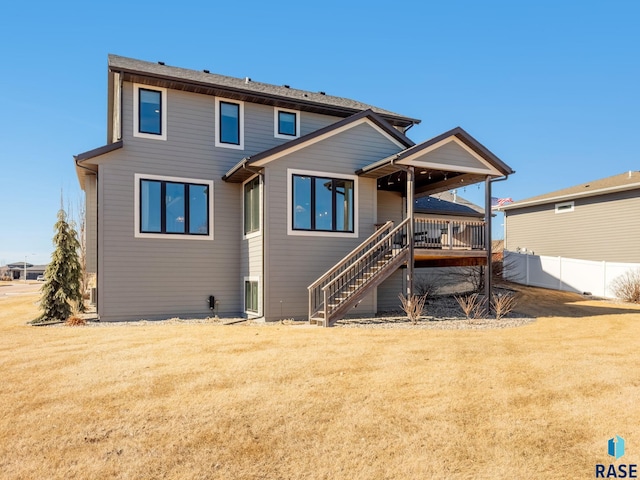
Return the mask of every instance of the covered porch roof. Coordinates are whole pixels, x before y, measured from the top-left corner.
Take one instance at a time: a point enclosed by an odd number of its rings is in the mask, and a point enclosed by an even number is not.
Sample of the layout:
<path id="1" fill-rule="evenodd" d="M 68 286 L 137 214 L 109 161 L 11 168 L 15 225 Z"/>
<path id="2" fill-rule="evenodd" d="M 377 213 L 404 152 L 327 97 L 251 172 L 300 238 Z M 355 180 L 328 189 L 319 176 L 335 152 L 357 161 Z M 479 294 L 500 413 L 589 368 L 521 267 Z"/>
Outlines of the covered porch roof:
<path id="1" fill-rule="evenodd" d="M 460 127 L 457 127 L 438 136 L 366 166 L 356 171 L 359 176 L 378 179 L 378 189 L 403 192 L 406 187 L 406 167 L 415 167 L 415 195 L 420 196 L 449 190 L 484 181 L 488 177 L 501 177 L 515 173 L 512 169 Z"/>

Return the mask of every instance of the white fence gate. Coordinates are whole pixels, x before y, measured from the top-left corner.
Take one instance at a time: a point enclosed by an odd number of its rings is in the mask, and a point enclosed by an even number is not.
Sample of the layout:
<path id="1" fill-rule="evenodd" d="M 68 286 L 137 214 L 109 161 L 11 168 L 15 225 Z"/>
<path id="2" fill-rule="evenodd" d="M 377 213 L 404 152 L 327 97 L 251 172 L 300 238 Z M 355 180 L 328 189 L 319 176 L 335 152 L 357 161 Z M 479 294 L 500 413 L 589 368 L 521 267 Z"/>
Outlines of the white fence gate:
<path id="1" fill-rule="evenodd" d="M 601 297 L 614 298 L 615 294 L 611 290 L 611 281 L 628 271 L 640 268 L 640 263 L 620 263 L 591 261 L 567 258 L 532 255 L 504 251 L 504 277 L 508 280 L 521 284 L 580 293 L 586 293 Z"/>

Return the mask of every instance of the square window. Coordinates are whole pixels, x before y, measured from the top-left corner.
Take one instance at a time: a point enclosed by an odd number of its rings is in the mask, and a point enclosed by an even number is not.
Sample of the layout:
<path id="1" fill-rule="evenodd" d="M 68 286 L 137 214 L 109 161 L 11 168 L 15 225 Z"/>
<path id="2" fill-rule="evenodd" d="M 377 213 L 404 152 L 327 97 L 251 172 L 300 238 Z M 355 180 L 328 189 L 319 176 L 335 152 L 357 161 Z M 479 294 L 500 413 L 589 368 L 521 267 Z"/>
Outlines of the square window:
<path id="1" fill-rule="evenodd" d="M 280 138 L 289 140 L 297 138 L 300 136 L 300 112 L 295 110 L 290 110 L 279 108 L 274 108 L 274 138 Z"/>
<path id="2" fill-rule="evenodd" d="M 291 112 L 279 111 L 278 114 L 278 133 L 282 135 L 296 136 L 297 133 L 296 128 L 296 114 Z"/>

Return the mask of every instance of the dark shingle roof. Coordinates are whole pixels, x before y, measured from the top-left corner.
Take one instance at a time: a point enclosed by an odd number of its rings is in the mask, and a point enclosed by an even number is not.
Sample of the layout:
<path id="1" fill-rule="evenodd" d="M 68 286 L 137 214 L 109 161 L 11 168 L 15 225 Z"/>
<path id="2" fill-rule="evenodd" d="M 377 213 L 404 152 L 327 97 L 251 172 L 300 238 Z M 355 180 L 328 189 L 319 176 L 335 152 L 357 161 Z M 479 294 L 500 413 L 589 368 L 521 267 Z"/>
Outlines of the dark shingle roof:
<path id="1" fill-rule="evenodd" d="M 585 183 L 571 187 L 540 195 L 521 200 L 503 207 L 500 209 L 507 210 L 529 206 L 555 202 L 559 201 L 605 194 L 612 191 L 620 191 L 636 189 L 640 189 L 640 171 L 629 171 L 621 174 Z"/>
<path id="2" fill-rule="evenodd" d="M 414 119 L 351 99 L 328 95 L 321 92 L 313 92 L 258 82 L 245 78 L 238 78 L 200 71 L 164 65 L 110 54 L 108 58 L 109 70 L 121 72 L 131 76 L 133 81 L 142 81 L 140 77 L 153 78 L 159 81 L 171 83 L 171 88 L 190 87 L 184 89 L 206 93 L 235 95 L 240 99 L 244 96 L 253 102 L 278 105 L 283 107 L 287 105 L 297 107 L 303 110 L 324 112 L 335 115 L 348 116 L 359 111 L 370 109 L 379 114 L 394 125 L 405 126 L 420 123 L 420 119 Z M 214 92 L 206 92 L 207 87 Z"/>
<path id="3" fill-rule="evenodd" d="M 433 213 L 440 214 L 461 215 L 479 217 L 484 217 L 484 209 L 463 198 L 456 194 L 455 196 L 451 191 L 448 191 L 415 199 L 415 213 Z"/>

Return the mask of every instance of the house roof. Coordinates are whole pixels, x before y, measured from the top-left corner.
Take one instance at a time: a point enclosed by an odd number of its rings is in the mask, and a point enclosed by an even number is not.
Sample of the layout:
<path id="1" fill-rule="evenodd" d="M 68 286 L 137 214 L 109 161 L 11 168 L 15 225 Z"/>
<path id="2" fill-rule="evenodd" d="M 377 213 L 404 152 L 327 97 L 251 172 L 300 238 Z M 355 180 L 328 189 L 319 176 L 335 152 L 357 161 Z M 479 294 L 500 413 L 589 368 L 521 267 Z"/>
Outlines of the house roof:
<path id="1" fill-rule="evenodd" d="M 200 93 L 277 106 L 284 108 L 293 108 L 312 112 L 346 117 L 363 110 L 371 109 L 396 126 L 406 127 L 420 123 L 419 119 L 407 117 L 384 109 L 347 98 L 328 95 L 323 92 L 314 92 L 292 88 L 286 85 L 279 86 L 255 81 L 249 78 L 237 78 L 201 71 L 169 66 L 159 62 L 155 63 L 111 54 L 107 57 L 110 71 L 122 73 L 125 80 L 146 84 L 151 84 Z"/>
<path id="2" fill-rule="evenodd" d="M 640 189 L 640 171 L 629 171 L 621 174 L 589 182 L 537 196 L 532 197 L 503 206 L 497 209 L 506 211 L 520 208 L 581 198 L 628 190 Z"/>
<path id="3" fill-rule="evenodd" d="M 81 187 L 84 191 L 84 181 L 88 171 L 90 175 L 97 172 L 97 167 L 94 165 L 81 165 L 81 163 L 121 148 L 123 147 L 123 141 L 119 139 L 119 141 L 102 146 L 74 156 L 76 172 Z"/>
<path id="4" fill-rule="evenodd" d="M 420 197 L 415 200 L 415 204 L 414 211 L 417 213 L 430 214 L 430 213 L 443 215 L 470 216 L 483 218 L 485 213 L 483 208 L 449 191 L 445 191 L 432 195 Z"/>
<path id="5" fill-rule="evenodd" d="M 272 160 L 335 134 L 364 122 L 368 122 L 401 148 L 406 148 L 414 144 L 411 140 L 392 126 L 372 110 L 368 109 L 308 134 L 251 156 L 244 158 L 221 178 L 225 181 L 236 183 L 243 182 L 257 172 L 251 167 L 260 167 Z"/>

